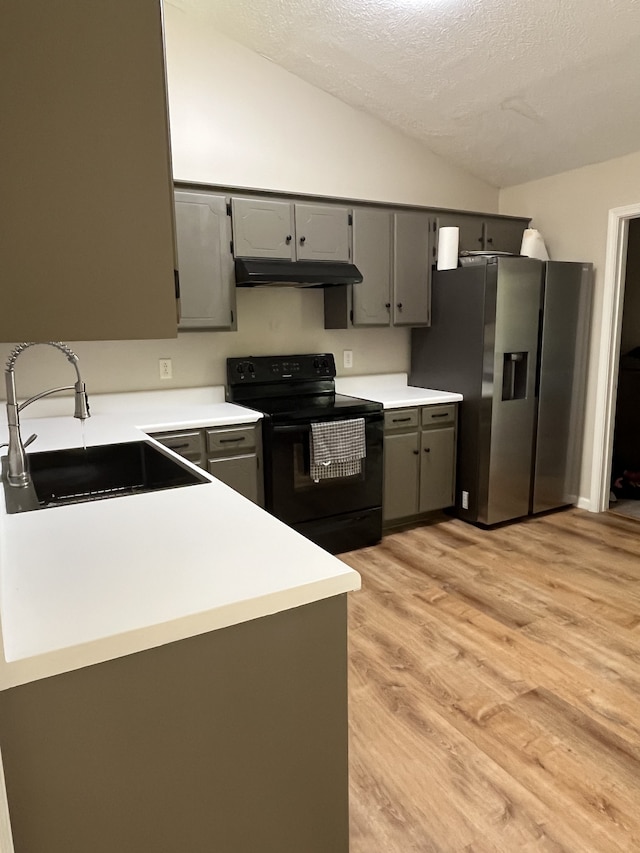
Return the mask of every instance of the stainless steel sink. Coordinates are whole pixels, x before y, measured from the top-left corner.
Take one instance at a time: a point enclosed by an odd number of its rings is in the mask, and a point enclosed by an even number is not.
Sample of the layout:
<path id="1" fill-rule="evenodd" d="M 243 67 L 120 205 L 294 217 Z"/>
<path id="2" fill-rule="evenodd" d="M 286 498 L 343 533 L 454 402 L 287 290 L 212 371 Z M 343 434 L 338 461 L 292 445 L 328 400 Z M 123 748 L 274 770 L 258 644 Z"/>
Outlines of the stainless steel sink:
<path id="1" fill-rule="evenodd" d="M 6 478 L 6 456 L 1 461 L 7 513 L 14 513 L 180 487 L 209 482 L 206 477 L 149 442 L 132 442 L 28 454 L 31 482 L 28 486 L 16 487 L 8 485 Z"/>

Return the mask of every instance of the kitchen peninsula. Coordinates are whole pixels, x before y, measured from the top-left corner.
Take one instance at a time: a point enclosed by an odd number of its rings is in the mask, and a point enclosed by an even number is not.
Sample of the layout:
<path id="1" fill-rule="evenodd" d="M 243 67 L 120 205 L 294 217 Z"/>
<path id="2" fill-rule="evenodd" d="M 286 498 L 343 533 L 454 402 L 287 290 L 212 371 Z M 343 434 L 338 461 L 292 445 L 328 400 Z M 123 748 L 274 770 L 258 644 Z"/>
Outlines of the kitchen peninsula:
<path id="1" fill-rule="evenodd" d="M 123 853 L 227 850 L 236 853 L 319 853 L 348 851 L 346 668 L 346 593 L 359 588 L 359 575 L 208 474 L 204 484 L 12 515 L 0 511 L 3 657 L 0 666 L 0 740 L 15 853 Z M 138 440 L 147 431 L 245 423 L 257 414 L 223 402 L 222 389 L 92 397 L 93 416 L 84 425 L 87 445 Z M 38 432 L 38 451 L 80 445 L 80 428 L 65 412 L 69 399 L 55 402 L 63 416 L 25 419 L 23 433 Z"/>

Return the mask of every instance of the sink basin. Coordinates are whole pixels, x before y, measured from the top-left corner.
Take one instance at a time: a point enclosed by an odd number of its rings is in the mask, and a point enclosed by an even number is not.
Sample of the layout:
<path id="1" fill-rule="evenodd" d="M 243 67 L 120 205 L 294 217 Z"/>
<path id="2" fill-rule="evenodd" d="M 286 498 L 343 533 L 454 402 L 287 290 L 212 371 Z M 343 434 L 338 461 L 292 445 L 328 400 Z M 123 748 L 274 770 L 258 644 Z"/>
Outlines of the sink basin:
<path id="1" fill-rule="evenodd" d="M 3 479 L 7 512 L 14 513 L 173 488 L 209 482 L 206 477 L 149 442 L 139 441 L 124 443 L 28 454 L 28 459 L 32 485 L 22 488 L 9 486 L 6 482 L 6 457 L 2 459 Z"/>

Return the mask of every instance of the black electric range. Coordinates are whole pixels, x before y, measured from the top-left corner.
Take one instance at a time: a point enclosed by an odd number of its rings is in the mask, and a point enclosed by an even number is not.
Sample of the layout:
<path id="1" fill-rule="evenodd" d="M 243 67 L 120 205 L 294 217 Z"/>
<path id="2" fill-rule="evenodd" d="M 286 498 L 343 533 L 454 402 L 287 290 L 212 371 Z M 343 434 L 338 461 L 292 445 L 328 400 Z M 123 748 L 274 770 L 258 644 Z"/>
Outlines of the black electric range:
<path id="1" fill-rule="evenodd" d="M 333 554 L 373 544 L 381 538 L 382 521 L 383 415 L 380 403 L 335 393 L 335 359 L 331 353 L 232 358 L 227 360 L 227 400 L 262 412 L 265 491 L 265 509 Z M 361 420 L 364 431 L 366 451 L 358 473 L 318 481 L 312 477 L 312 424 Z"/>

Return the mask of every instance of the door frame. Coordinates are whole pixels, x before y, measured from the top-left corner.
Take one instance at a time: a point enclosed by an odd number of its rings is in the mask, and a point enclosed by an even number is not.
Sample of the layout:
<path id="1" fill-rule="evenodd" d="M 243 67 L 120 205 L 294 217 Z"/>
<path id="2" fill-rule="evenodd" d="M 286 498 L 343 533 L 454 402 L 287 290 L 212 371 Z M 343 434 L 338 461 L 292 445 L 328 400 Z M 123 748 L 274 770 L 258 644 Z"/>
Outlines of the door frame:
<path id="1" fill-rule="evenodd" d="M 640 216 L 640 203 L 609 210 L 603 289 L 602 320 L 600 329 L 598 366 L 596 386 L 593 451 L 591 463 L 591 491 L 588 508 L 595 512 L 606 511 L 609 506 L 610 483 L 613 445 L 613 436 L 617 394 L 618 368 L 624 298 L 629 221 Z"/>

